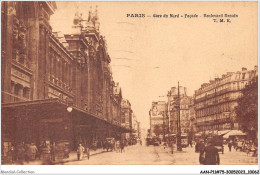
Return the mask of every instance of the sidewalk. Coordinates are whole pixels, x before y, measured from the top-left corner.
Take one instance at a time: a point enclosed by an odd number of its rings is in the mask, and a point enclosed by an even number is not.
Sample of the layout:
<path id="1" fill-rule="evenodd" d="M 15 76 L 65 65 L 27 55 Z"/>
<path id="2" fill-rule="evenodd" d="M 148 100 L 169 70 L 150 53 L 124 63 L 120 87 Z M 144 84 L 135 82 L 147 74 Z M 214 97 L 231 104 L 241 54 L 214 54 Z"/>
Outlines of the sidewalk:
<path id="1" fill-rule="evenodd" d="M 56 158 L 56 161 L 46 160 L 41 160 L 43 159 L 39 160 L 30 161 L 27 163 L 28 162 L 24 162 L 24 165 L 55 165 L 59 164 L 57 165 L 63 164 L 69 162 L 78 161 L 77 159 L 77 155 L 76 151 L 74 151 L 69 154 L 69 158 L 61 159 Z M 91 160 L 91 156 L 92 156 L 106 152 L 106 151 L 101 148 L 94 151 L 95 150 L 90 150 L 90 158 Z M 81 160 L 85 160 L 88 158 L 84 156 Z"/>
<path id="2" fill-rule="evenodd" d="M 77 154 L 75 150 L 74 152 L 72 152 L 71 151 L 70 156 L 69 158 L 60 160 L 53 162 L 55 164 L 62 164 L 75 161 L 79 161 L 77 159 Z M 107 152 L 105 151 L 107 150 L 103 150 L 102 148 L 98 149 L 96 151 L 92 150 L 90 150 L 90 160 L 92 155 L 93 156 L 99 154 Z M 84 157 L 80 160 L 86 160 L 88 159 L 84 154 Z"/>

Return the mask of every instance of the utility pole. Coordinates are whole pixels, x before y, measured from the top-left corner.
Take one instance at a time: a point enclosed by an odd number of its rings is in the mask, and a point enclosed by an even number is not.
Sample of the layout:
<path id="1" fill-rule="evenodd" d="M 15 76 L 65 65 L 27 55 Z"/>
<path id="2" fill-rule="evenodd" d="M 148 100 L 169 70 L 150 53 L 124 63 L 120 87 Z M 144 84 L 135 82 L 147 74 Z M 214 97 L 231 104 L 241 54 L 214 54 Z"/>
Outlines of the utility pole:
<path id="1" fill-rule="evenodd" d="M 163 140 L 165 143 L 165 112 L 163 110 Z"/>
<path id="2" fill-rule="evenodd" d="M 177 114 L 178 112 L 177 119 L 177 124 L 178 122 L 177 129 L 177 149 L 178 151 L 182 151 L 181 140 L 181 128 L 180 113 L 180 99 L 179 84 L 179 80 L 178 82 L 178 96 L 177 100 L 178 98 L 177 103 L 178 103 L 177 106 Z"/>
<path id="3" fill-rule="evenodd" d="M 149 134 L 150 138 L 152 135 L 152 129 L 151 116 L 151 112 L 152 112 L 150 108 L 149 112 L 150 120 L 150 130 Z"/>
<path id="4" fill-rule="evenodd" d="M 217 95 L 216 92 L 216 81 L 215 83 L 214 96 L 214 118 L 215 122 L 214 123 L 218 122 L 217 121 L 217 112 L 216 111 L 217 109 L 216 104 L 217 106 L 216 95 Z M 213 134 L 215 129 L 217 130 L 217 127 L 216 129 L 217 125 L 213 125 L 212 130 L 213 130 Z"/>

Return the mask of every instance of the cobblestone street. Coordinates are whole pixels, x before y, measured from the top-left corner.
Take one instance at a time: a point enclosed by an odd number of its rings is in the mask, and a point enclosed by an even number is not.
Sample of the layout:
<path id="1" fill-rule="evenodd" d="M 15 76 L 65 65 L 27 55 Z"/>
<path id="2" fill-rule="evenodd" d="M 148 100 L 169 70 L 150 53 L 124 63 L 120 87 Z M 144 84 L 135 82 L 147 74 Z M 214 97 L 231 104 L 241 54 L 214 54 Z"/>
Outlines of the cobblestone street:
<path id="1" fill-rule="evenodd" d="M 110 165 L 108 164 L 117 165 L 176 165 L 199 165 L 199 153 L 195 153 L 194 146 L 193 148 L 187 147 L 189 148 L 184 148 L 182 152 L 177 152 L 176 149 L 172 155 L 169 149 L 162 146 L 147 146 L 135 145 L 133 146 L 129 146 L 125 148 L 125 152 L 121 153 L 111 152 L 104 152 L 97 154 L 93 154 L 90 159 L 84 158 L 80 161 L 76 160 L 76 154 L 72 154 L 71 159 L 63 164 L 68 165 Z M 245 164 L 250 165 L 257 165 L 257 157 L 247 156 L 245 152 L 243 152 L 232 150 L 232 152 L 227 151 L 223 154 L 220 153 L 220 165 L 243 165 Z M 228 150 L 227 146 L 225 146 L 225 150 Z"/>

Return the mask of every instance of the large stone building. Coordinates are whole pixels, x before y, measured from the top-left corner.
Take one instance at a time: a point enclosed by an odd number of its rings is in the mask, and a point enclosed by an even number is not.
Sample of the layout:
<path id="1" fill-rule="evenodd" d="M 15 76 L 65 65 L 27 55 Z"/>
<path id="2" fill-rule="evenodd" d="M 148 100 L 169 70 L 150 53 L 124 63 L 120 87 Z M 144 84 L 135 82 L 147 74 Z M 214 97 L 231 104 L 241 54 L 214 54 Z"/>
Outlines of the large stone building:
<path id="1" fill-rule="evenodd" d="M 240 129 L 236 120 L 236 114 L 234 110 L 237 105 L 238 98 L 242 95 L 241 91 L 245 86 L 252 78 L 256 77 L 258 73 L 256 65 L 254 70 L 248 70 L 243 67 L 241 71 L 233 72 L 229 72 L 225 74 L 220 78 L 216 78 L 208 83 L 205 83 L 200 86 L 202 87 L 195 91 L 195 99 L 196 121 L 196 125 L 200 132 L 212 132 L 221 130 Z"/>
<path id="2" fill-rule="evenodd" d="M 153 136 L 165 135 L 167 133 L 168 129 L 167 109 L 167 103 L 164 101 L 160 101 L 156 102 L 152 102 L 152 106 L 150 112 L 149 111 L 150 119 L 150 135 Z"/>
<path id="3" fill-rule="evenodd" d="M 188 134 L 192 127 L 191 122 L 192 121 L 193 121 L 195 117 L 194 113 L 195 115 L 193 104 L 193 98 L 187 95 L 187 91 L 186 87 L 179 86 L 179 97 L 180 102 L 178 100 L 178 88 L 176 87 L 172 87 L 168 93 L 167 95 L 168 99 L 168 107 L 169 127 L 169 132 L 172 134 L 177 134 L 177 119 L 179 110 L 178 107 L 179 104 L 177 104 L 180 103 L 180 110 L 181 132 L 183 134 Z"/>
<path id="4" fill-rule="evenodd" d="M 1 58 L 1 78 L 2 126 L 2 148 L 5 149 L 11 145 L 15 145 L 21 143 L 34 143 L 38 145 L 44 142 L 68 142 L 73 150 L 78 143 L 86 143 L 90 144 L 95 140 L 102 140 L 108 137 L 112 137 L 119 138 L 121 133 L 130 132 L 130 128 L 121 127 L 121 106 L 122 94 L 119 85 L 113 81 L 112 73 L 109 65 L 111 60 L 107 51 L 106 42 L 99 31 L 99 25 L 97 11 L 89 14 L 88 20 L 83 20 L 76 12 L 73 27 L 75 31 L 71 34 L 62 35 L 53 32 L 49 22 L 51 16 L 57 8 L 55 2 L 45 2 L 41 1 L 37 2 L 12 2 L 5 1 L 1 3 L 2 10 L 1 13 L 1 47 L 2 51 Z"/>

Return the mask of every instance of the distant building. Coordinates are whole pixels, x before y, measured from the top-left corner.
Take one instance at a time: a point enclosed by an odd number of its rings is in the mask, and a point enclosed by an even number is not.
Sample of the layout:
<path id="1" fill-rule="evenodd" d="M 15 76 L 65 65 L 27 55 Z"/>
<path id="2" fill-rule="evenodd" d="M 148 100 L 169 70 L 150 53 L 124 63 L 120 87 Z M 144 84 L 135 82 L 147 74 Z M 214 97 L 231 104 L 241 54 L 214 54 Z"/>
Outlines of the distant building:
<path id="1" fill-rule="evenodd" d="M 132 123 L 132 127 L 133 133 L 132 131 L 132 136 L 138 138 L 140 137 L 140 121 L 139 123 L 135 115 L 133 113 Z"/>
<path id="2" fill-rule="evenodd" d="M 196 120 L 196 114 L 194 100 L 194 96 L 191 101 L 191 104 L 189 106 L 189 112 L 190 126 L 190 130 L 193 135 L 196 131 L 197 133 Z"/>
<path id="3" fill-rule="evenodd" d="M 159 101 L 157 102 L 152 102 L 152 107 L 149 113 L 150 115 L 150 135 L 153 136 L 157 136 L 162 135 L 166 133 L 167 133 L 168 128 L 167 111 L 167 103 L 164 101 Z"/>
<path id="4" fill-rule="evenodd" d="M 121 87 L 120 89 L 119 83 L 116 83 L 113 87 L 113 93 L 114 95 L 110 98 L 114 98 L 110 101 L 112 101 L 112 106 L 111 104 L 112 110 L 112 114 L 113 118 L 112 123 L 114 123 L 118 125 L 121 125 L 121 108 L 122 94 Z"/>
<path id="5" fill-rule="evenodd" d="M 141 127 L 141 123 L 137 121 L 137 137 L 140 138 L 141 138 L 141 132 L 142 134 Z"/>
<path id="6" fill-rule="evenodd" d="M 237 101 L 242 94 L 241 91 L 246 85 L 248 82 L 258 75 L 257 68 L 256 65 L 254 70 L 248 70 L 244 67 L 241 71 L 233 72 L 228 72 L 220 78 L 216 78 L 208 83 L 205 83 L 200 86 L 202 87 L 195 91 L 195 101 L 196 121 L 196 125 L 200 132 L 204 132 L 215 131 L 219 130 L 240 129 L 236 120 L 236 114 L 234 110 L 237 105 Z"/>
<path id="7" fill-rule="evenodd" d="M 132 122 L 133 112 L 131 108 L 131 104 L 128 99 L 123 99 L 121 102 L 121 126 L 126 128 L 128 129 L 132 129 Z M 130 133 L 127 133 L 122 137 L 126 138 L 130 138 Z"/>
<path id="8" fill-rule="evenodd" d="M 193 98 L 189 96 L 187 96 L 187 91 L 186 87 L 179 86 L 180 104 L 180 111 L 181 129 L 181 133 L 186 134 L 191 130 L 191 119 L 194 118 L 193 103 Z M 172 87 L 168 93 L 167 95 L 168 99 L 168 108 L 169 126 L 169 132 L 173 134 L 177 134 L 177 123 L 178 111 L 177 107 L 178 103 L 178 88 L 176 87 Z"/>

